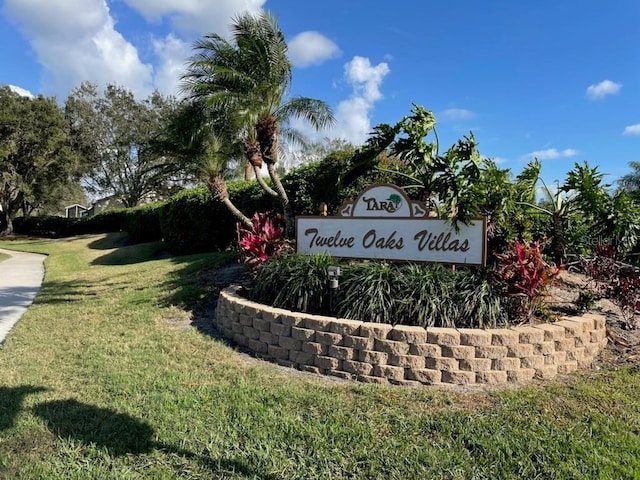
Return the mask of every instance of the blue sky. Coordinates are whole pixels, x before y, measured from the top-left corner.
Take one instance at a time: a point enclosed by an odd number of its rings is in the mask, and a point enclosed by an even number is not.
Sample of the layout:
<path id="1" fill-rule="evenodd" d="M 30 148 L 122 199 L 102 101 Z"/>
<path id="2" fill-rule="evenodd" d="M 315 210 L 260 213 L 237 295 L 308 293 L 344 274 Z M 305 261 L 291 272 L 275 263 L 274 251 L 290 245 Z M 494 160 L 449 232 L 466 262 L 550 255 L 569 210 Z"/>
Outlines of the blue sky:
<path id="1" fill-rule="evenodd" d="M 231 18 L 240 11 L 267 9 L 277 17 L 290 45 L 290 57 L 294 65 L 292 93 L 327 100 L 338 117 L 338 126 L 320 136 L 344 137 L 358 145 L 376 123 L 395 123 L 410 111 L 413 102 L 435 112 L 442 149 L 472 130 L 483 155 L 494 158 L 517 175 L 529 159 L 536 155 L 543 163 L 543 175 L 549 181 L 562 180 L 575 162 L 588 161 L 591 166 L 598 165 L 610 183 L 629 171 L 628 162 L 640 160 L 640 3 L 636 0 L 613 0 L 605 3 L 592 0 L 541 0 L 534 2 L 511 0 L 386 1 L 372 0 L 0 0 L 0 83 L 64 100 L 71 89 L 84 80 L 124 85 L 142 98 L 155 88 L 166 94 L 173 94 L 194 40 L 211 31 L 225 34 Z"/>

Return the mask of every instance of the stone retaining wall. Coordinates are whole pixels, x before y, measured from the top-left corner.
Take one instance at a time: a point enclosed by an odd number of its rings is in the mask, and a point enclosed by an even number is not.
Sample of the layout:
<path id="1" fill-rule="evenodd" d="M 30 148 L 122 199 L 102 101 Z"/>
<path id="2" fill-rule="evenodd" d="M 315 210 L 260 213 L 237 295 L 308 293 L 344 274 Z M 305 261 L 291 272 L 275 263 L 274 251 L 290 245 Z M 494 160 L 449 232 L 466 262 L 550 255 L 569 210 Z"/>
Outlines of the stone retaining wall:
<path id="1" fill-rule="evenodd" d="M 411 386 L 442 383 L 459 384 L 518 382 L 534 379 L 549 379 L 560 373 L 569 373 L 579 368 L 588 367 L 607 342 L 604 316 L 588 313 L 580 317 L 568 317 L 555 323 L 513 327 L 508 329 L 474 329 L 430 328 L 372 323 L 306 314 L 266 306 L 246 299 L 237 294 L 237 287 L 230 287 L 220 293 L 214 324 L 222 334 L 252 351 L 281 365 L 293 367 L 306 371 L 373 383 L 388 383 Z"/>

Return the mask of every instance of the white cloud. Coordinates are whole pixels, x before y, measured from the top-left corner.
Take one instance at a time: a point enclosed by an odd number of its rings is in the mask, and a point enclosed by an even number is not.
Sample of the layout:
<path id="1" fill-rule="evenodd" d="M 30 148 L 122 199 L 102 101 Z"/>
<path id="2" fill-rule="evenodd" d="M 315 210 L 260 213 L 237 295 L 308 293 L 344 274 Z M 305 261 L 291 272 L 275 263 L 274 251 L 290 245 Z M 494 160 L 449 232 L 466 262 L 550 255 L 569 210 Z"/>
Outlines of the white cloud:
<path id="1" fill-rule="evenodd" d="M 635 125 L 626 126 L 624 131 L 623 134 L 626 135 L 640 135 L 640 124 L 633 124 Z"/>
<path id="2" fill-rule="evenodd" d="M 288 48 L 289 58 L 293 65 L 299 67 L 305 67 L 313 65 L 318 65 L 327 60 L 339 56 L 341 52 L 335 43 L 321 34 L 315 31 L 306 31 L 298 34 L 288 41 Z"/>
<path id="3" fill-rule="evenodd" d="M 163 39 L 153 39 L 153 49 L 159 61 L 159 65 L 156 69 L 154 77 L 154 85 L 161 93 L 172 95 L 178 94 L 180 78 L 185 70 L 185 60 L 192 54 L 190 45 L 172 34 L 170 34 Z"/>
<path id="4" fill-rule="evenodd" d="M 108 83 L 123 85 L 139 96 L 146 96 L 152 89 L 152 66 L 144 63 L 139 58 L 137 49 L 115 30 L 115 25 L 105 0 L 5 0 L 5 11 L 10 19 L 15 22 L 30 43 L 43 70 L 47 90 L 63 97 L 74 87 L 84 80 L 89 80 L 103 86 Z"/>
<path id="5" fill-rule="evenodd" d="M 567 158 L 575 156 L 580 152 L 574 149 L 568 148 L 563 150 L 559 150 L 555 148 L 551 148 L 549 149 L 542 150 L 531 152 L 525 156 L 529 159 L 537 158 L 539 160 L 550 160 L 562 158 Z"/>
<path id="6" fill-rule="evenodd" d="M 337 124 L 329 136 L 343 138 L 357 145 L 364 143 L 372 129 L 370 119 L 370 113 L 375 103 L 383 97 L 380 91 L 380 87 L 385 77 L 390 71 L 387 63 L 383 62 L 373 66 L 368 58 L 356 56 L 344 66 L 346 81 L 352 86 L 353 90 L 351 97 L 339 103 L 335 113 Z"/>
<path id="7" fill-rule="evenodd" d="M 213 32 L 228 35 L 231 18 L 242 12 L 258 13 L 267 0 L 122 0 L 139 12 L 149 21 L 157 22 L 166 17 L 176 29 L 183 33 L 196 33 L 200 34 Z"/>
<path id="8" fill-rule="evenodd" d="M 618 94 L 623 85 L 609 80 L 605 80 L 599 83 L 591 85 L 587 88 L 586 93 L 587 97 L 592 100 L 596 100 L 601 99 L 608 95 Z"/>
<path id="9" fill-rule="evenodd" d="M 471 111 L 466 109 L 454 108 L 450 108 L 441 112 L 440 115 L 444 120 L 453 121 L 458 121 L 469 120 L 475 118 L 475 113 Z"/>
<path id="10" fill-rule="evenodd" d="M 33 98 L 34 96 L 30 91 L 20 87 L 12 85 L 8 85 L 9 89 L 15 93 L 24 97 L 26 97 Z"/>

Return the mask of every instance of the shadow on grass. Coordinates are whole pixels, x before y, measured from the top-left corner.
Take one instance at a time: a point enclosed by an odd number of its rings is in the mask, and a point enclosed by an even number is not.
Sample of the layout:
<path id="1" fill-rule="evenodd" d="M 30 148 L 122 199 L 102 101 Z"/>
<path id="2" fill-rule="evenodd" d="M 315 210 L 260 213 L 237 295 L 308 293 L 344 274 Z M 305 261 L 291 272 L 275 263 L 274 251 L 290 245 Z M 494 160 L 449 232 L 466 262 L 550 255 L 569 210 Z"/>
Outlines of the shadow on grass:
<path id="1" fill-rule="evenodd" d="M 212 458 L 206 455 L 197 454 L 188 450 L 159 442 L 153 440 L 155 432 L 151 425 L 127 414 L 82 403 L 72 399 L 45 402 L 37 405 L 33 409 L 33 413 L 44 420 L 50 430 L 61 439 L 72 439 L 80 441 L 85 445 L 93 445 L 106 449 L 110 455 L 119 456 L 151 453 L 154 450 L 172 455 L 176 455 L 197 462 L 214 473 L 231 472 L 266 480 L 276 480 L 274 476 L 261 475 L 253 470 L 245 459 Z"/>
<path id="2" fill-rule="evenodd" d="M 135 264 L 166 257 L 168 255 L 162 242 L 153 242 L 141 244 L 117 247 L 112 251 L 95 259 L 90 263 L 93 265 L 126 265 Z"/>
<path id="3" fill-rule="evenodd" d="M 104 237 L 100 238 L 89 243 L 88 245 L 89 249 L 102 250 L 112 249 L 129 245 L 129 235 L 125 232 L 112 232 L 104 235 Z"/>
<path id="4" fill-rule="evenodd" d="M 0 432 L 8 429 L 12 427 L 16 417 L 22 409 L 22 405 L 25 397 L 30 394 L 41 392 L 47 390 L 43 387 L 28 385 L 21 385 L 23 386 L 11 387 L 0 387 Z"/>

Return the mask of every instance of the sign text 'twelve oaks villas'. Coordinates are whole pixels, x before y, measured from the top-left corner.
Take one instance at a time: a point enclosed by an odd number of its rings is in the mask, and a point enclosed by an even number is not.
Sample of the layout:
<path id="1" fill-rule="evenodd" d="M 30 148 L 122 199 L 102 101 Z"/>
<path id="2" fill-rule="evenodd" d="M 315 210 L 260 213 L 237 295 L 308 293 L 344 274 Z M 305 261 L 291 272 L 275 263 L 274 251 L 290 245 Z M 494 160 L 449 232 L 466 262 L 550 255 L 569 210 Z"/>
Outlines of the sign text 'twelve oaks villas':
<path id="1" fill-rule="evenodd" d="M 393 185 L 383 184 L 370 187 L 352 202 L 346 203 L 340 210 L 340 217 L 296 217 L 296 241 L 298 254 L 327 253 L 335 257 L 423 262 L 433 262 L 451 264 L 486 265 L 486 219 L 473 220 L 469 225 L 460 224 L 458 233 L 446 220 L 428 217 L 428 210 L 422 202 L 409 200 L 403 190 Z"/>

